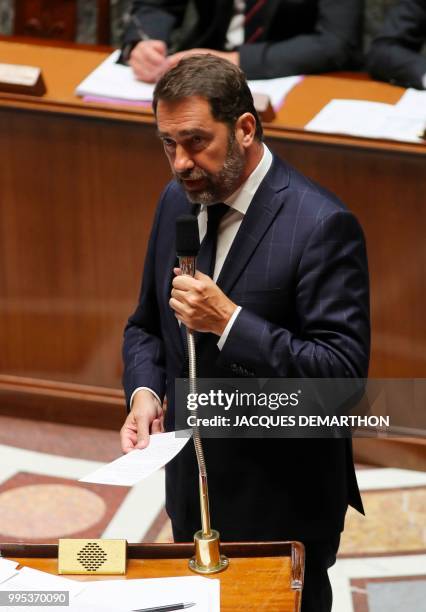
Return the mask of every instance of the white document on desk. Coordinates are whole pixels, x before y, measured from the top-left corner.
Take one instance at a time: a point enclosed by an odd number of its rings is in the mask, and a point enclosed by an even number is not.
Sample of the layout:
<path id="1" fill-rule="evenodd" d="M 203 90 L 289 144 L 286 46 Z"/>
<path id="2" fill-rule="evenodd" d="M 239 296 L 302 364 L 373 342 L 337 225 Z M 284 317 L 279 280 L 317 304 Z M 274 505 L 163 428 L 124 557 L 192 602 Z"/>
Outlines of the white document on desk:
<path id="1" fill-rule="evenodd" d="M 116 604 L 120 609 L 125 608 L 129 610 L 134 610 L 181 603 L 194 603 L 195 605 L 189 608 L 190 612 L 220 612 L 220 580 L 195 576 L 184 576 L 168 578 L 94 581 L 84 583 L 85 587 L 75 600 L 75 604 L 89 605 L 93 603 L 99 605 L 103 603 L 108 606 Z"/>
<path id="2" fill-rule="evenodd" d="M 132 486 L 164 466 L 179 453 L 186 444 L 191 436 L 191 430 L 183 430 L 179 432 L 173 432 L 151 435 L 149 445 L 144 449 L 137 449 L 96 470 L 88 475 L 80 479 L 81 482 L 86 482 L 110 485 L 127 486 Z"/>
<path id="3" fill-rule="evenodd" d="M 65 608 L 83 612 L 128 612 L 128 610 L 112 604 L 112 606 L 92 604 L 87 606 L 76 602 L 76 596 L 86 587 L 84 582 L 72 580 L 59 576 L 37 570 L 27 567 L 17 570 L 18 563 L 3 559 L 0 559 L 0 591 L 24 592 L 29 591 L 39 592 L 54 591 L 66 591 L 69 595 L 69 605 Z M 46 605 L 32 605 L 20 606 L 15 604 L 1 609 L 26 612 L 30 609 L 35 612 L 39 610 L 46 611 Z M 64 606 L 48 605 L 49 612 L 64 612 Z M 7 571 L 12 572 L 7 579 L 2 580 Z"/>
<path id="4" fill-rule="evenodd" d="M 422 91 L 409 88 L 395 105 L 395 108 L 402 114 L 407 116 L 420 117 L 426 122 L 426 91 Z"/>
<path id="5" fill-rule="evenodd" d="M 5 581 L 17 574 L 18 572 L 17 568 L 18 564 L 17 562 L 11 561 L 0 557 L 0 584 Z"/>
<path id="6" fill-rule="evenodd" d="M 195 576 L 189 576 L 155 579 L 99 580 L 76 581 L 27 567 L 23 567 L 11 577 L 0 584 L 0 591 L 67 591 L 69 595 L 69 609 L 84 612 L 96 611 L 111 612 L 129 612 L 133 610 L 175 604 L 192 603 L 191 612 L 220 612 L 220 580 Z M 49 606 L 50 611 L 63 610 L 64 606 Z M 13 610 L 27 610 L 29 606 L 13 606 Z M 31 610 L 45 609 L 47 606 L 31 606 Z M 8 569 L 13 569 L 12 562 L 8 562 Z"/>
<path id="7" fill-rule="evenodd" d="M 0 590 L 14 590 L 18 591 L 27 590 L 41 590 L 68 591 L 71 599 L 83 589 L 83 583 L 27 567 L 24 567 L 17 571 L 14 576 L 0 584 Z"/>
<path id="8" fill-rule="evenodd" d="M 305 130 L 324 133 L 348 135 L 367 138 L 386 139 L 407 142 L 422 143 L 420 136 L 424 129 L 424 121 L 419 117 L 411 117 L 404 114 L 393 105 L 383 103 L 358 100 L 350 100 L 336 99 L 331 101 L 305 126 Z"/>
<path id="9" fill-rule="evenodd" d="M 127 66 L 116 63 L 121 51 L 116 50 L 109 56 L 77 86 L 75 93 L 79 96 L 95 96 L 133 101 L 152 101 L 154 88 L 154 85 L 137 80 L 134 76 L 131 68 Z"/>
<path id="10" fill-rule="evenodd" d="M 130 67 L 116 63 L 121 51 L 116 50 L 109 56 L 77 86 L 75 93 L 79 96 L 90 96 L 121 100 L 151 102 L 153 98 L 154 85 L 137 80 Z M 247 81 L 252 92 L 265 94 L 269 96 L 273 107 L 277 109 L 283 102 L 286 95 L 304 77 L 299 76 Z"/>
<path id="11" fill-rule="evenodd" d="M 105 605 L 90 604 L 90 605 L 77 604 L 71 600 L 69 606 L 61 606 L 49 605 L 47 608 L 46 604 L 40 606 L 31 604 L 31 608 L 27 605 L 23 606 L 17 606 L 17 605 L 2 607 L 2 612 L 46 612 L 47 609 L 50 612 L 67 612 L 71 610 L 74 612 L 130 612 L 128 609 L 116 606 L 108 607 Z"/>
<path id="12" fill-rule="evenodd" d="M 272 107 L 276 110 L 282 105 L 287 95 L 303 78 L 303 76 L 288 76 L 290 77 L 256 80 L 249 80 L 248 84 L 252 94 L 257 93 L 268 95 L 270 99 Z"/>

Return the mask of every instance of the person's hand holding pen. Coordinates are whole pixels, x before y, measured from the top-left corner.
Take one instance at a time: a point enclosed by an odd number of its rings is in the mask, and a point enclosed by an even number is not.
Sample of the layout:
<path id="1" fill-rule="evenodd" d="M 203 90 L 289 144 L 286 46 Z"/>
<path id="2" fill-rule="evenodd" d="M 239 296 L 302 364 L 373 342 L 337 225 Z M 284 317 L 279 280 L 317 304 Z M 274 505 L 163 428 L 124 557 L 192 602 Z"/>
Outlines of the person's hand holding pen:
<path id="1" fill-rule="evenodd" d="M 168 70 L 169 66 L 167 55 L 167 47 L 165 42 L 160 40 L 149 40 L 141 40 L 131 51 L 128 63 L 132 69 L 137 79 L 150 83 L 155 83 Z"/>
<path id="2" fill-rule="evenodd" d="M 196 54 L 212 54 L 227 60 L 239 66 L 239 53 L 236 51 L 226 52 L 202 48 L 197 48 L 174 53 L 171 52 L 164 41 L 156 39 L 151 39 L 147 33 L 143 30 L 142 25 L 139 20 L 135 15 L 130 15 L 126 20 L 132 24 L 140 40 L 132 49 L 128 58 L 128 64 L 132 69 L 136 78 L 144 82 L 153 83 L 157 82 L 167 70 L 176 66 L 179 61 L 185 57 Z"/>
<path id="3" fill-rule="evenodd" d="M 139 19 L 133 14 L 125 16 L 124 23 L 133 28 L 133 35 L 137 36 L 139 40 L 133 47 L 129 53 L 125 47 L 119 62 L 126 62 L 132 69 L 137 79 L 150 83 L 154 83 L 159 80 L 169 67 L 167 60 L 167 46 L 164 41 L 156 39 L 151 39 L 149 35 L 145 32 Z"/>

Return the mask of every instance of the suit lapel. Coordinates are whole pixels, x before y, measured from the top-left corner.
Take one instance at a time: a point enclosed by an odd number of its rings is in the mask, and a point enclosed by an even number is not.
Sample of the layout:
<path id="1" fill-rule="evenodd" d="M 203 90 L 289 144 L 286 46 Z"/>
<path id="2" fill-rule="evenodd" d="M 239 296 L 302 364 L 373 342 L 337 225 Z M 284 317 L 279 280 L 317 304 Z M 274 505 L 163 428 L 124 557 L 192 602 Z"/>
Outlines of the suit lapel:
<path id="1" fill-rule="evenodd" d="M 217 283 L 224 293 L 228 294 L 249 262 L 250 258 L 283 205 L 284 199 L 281 191 L 287 187 L 289 179 L 288 168 L 274 156 L 271 167 L 255 194 L 231 247 L 218 278 Z"/>

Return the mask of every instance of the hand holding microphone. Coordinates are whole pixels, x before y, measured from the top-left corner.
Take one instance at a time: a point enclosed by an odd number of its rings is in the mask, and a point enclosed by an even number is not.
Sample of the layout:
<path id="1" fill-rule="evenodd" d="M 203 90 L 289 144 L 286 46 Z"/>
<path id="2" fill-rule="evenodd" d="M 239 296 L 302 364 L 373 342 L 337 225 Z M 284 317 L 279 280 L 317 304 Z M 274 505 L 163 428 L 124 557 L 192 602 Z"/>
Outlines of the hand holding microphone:
<path id="1" fill-rule="evenodd" d="M 174 268 L 176 276 L 173 281 L 173 287 L 169 303 L 175 312 L 176 316 L 187 328 L 202 332 L 209 332 L 221 336 L 230 318 L 237 307 L 221 290 L 209 276 L 197 271 L 194 277 L 190 277 L 181 273 L 181 268 Z"/>
<path id="2" fill-rule="evenodd" d="M 176 231 L 176 245 L 180 268 L 173 269 L 176 276 L 173 280 L 171 298 L 169 302 L 170 306 L 175 312 L 177 318 L 189 329 L 201 332 L 209 332 L 221 336 L 230 318 L 237 307 L 221 290 L 210 277 L 196 270 L 196 259 L 200 247 L 197 217 L 190 215 L 183 215 L 177 220 Z"/>

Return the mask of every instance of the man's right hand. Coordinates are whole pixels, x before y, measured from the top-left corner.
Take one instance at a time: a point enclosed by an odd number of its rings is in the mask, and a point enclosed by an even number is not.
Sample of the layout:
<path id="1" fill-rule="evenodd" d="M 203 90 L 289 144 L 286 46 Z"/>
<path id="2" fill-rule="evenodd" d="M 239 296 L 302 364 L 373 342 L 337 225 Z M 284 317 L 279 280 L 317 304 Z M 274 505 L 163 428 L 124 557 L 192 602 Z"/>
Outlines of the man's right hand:
<path id="1" fill-rule="evenodd" d="M 147 82 L 152 83 L 156 82 L 164 73 L 169 67 L 167 60 L 167 47 L 164 41 L 158 40 L 140 41 L 133 49 L 130 54 L 129 63 L 137 79 Z"/>
<path id="2" fill-rule="evenodd" d="M 121 444 L 123 453 L 127 453 L 135 449 L 141 449 L 148 446 L 150 433 L 154 434 L 164 432 L 163 421 L 163 412 L 161 404 L 155 396 L 148 390 L 142 389 L 134 395 L 132 407 L 120 432 Z"/>

